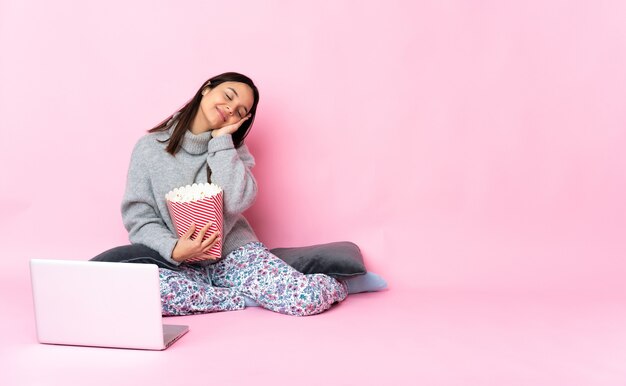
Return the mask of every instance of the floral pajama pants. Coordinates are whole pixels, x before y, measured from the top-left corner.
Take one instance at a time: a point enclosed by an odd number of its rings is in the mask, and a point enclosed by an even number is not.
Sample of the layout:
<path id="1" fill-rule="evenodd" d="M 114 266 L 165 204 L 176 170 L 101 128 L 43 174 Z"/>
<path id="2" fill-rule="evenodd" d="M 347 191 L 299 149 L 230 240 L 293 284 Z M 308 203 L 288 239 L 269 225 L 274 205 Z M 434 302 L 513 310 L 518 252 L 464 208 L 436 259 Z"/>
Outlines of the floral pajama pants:
<path id="1" fill-rule="evenodd" d="M 183 315 L 241 309 L 245 308 L 244 295 L 254 300 L 262 307 L 280 313 L 299 316 L 306 316 L 320 313 L 330 308 L 333 303 L 344 300 L 348 294 L 346 284 L 324 274 L 305 275 L 299 272 L 274 255 L 260 242 L 251 242 L 237 249 L 216 263 L 205 267 L 201 266 L 183 265 L 179 272 L 159 267 L 162 308 L 163 315 Z"/>

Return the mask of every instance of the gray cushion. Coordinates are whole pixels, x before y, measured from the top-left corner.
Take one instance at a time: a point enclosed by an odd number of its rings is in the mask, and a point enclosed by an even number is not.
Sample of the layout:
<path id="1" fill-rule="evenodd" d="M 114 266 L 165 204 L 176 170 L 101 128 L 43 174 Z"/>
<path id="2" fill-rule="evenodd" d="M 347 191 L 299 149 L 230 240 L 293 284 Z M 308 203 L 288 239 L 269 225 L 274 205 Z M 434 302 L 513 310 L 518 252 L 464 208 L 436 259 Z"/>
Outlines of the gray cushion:
<path id="1" fill-rule="evenodd" d="M 343 241 L 302 247 L 282 248 L 274 248 L 269 251 L 300 272 L 307 274 L 323 273 L 335 277 L 350 277 L 365 274 L 366 270 L 361 252 L 358 246 L 351 242 Z"/>

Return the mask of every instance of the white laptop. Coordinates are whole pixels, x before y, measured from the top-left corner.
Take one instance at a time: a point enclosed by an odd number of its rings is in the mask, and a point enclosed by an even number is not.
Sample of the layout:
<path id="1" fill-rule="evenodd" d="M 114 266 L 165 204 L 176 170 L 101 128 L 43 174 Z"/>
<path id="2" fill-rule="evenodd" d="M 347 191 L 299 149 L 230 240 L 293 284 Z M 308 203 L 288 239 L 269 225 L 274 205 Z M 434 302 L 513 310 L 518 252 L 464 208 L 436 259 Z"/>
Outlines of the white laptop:
<path id="1" fill-rule="evenodd" d="M 158 266 L 151 264 L 114 263 L 107 262 L 31 259 L 30 264 L 32 288 L 38 339 L 40 343 L 121 348 L 155 350 L 164 350 L 177 340 L 189 330 L 188 326 L 162 324 Z"/>

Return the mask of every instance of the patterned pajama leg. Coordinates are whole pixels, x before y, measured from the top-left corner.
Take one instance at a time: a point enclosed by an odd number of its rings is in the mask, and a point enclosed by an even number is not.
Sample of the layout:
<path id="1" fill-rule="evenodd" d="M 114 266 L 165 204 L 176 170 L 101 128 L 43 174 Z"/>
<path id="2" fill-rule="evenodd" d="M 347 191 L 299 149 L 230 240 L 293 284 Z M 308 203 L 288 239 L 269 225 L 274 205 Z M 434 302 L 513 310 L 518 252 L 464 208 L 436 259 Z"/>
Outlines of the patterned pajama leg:
<path id="1" fill-rule="evenodd" d="M 204 267 L 183 266 L 180 271 L 176 271 L 159 268 L 161 300 L 162 304 L 162 312 L 163 316 L 182 315 L 244 309 L 245 305 L 243 298 L 236 289 L 213 287 Z"/>
<path id="2" fill-rule="evenodd" d="M 209 273 L 214 284 L 221 287 L 235 288 L 241 293 L 253 299 L 263 307 L 279 313 L 300 316 L 306 316 L 320 313 L 330 308 L 333 303 L 344 300 L 347 295 L 347 288 L 345 284 L 323 274 L 305 275 L 297 271 L 274 255 L 260 242 L 252 242 L 232 252 L 217 263 L 209 266 Z"/>

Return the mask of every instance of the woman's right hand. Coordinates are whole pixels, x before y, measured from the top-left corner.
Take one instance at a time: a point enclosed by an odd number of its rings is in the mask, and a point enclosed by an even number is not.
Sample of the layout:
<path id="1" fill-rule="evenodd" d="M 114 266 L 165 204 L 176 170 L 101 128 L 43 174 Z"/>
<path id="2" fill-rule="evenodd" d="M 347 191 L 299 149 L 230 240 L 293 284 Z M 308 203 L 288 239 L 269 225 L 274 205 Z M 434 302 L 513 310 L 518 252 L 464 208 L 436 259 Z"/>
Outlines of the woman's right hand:
<path id="1" fill-rule="evenodd" d="M 197 257 L 204 259 L 211 258 L 204 253 L 209 251 L 220 239 L 220 232 L 217 231 L 209 236 L 206 240 L 202 241 L 212 222 L 209 222 L 201 229 L 195 239 L 191 239 L 196 227 L 194 223 L 191 223 L 190 227 L 187 231 L 178 241 L 172 253 L 172 259 L 181 263 L 191 258 Z"/>

